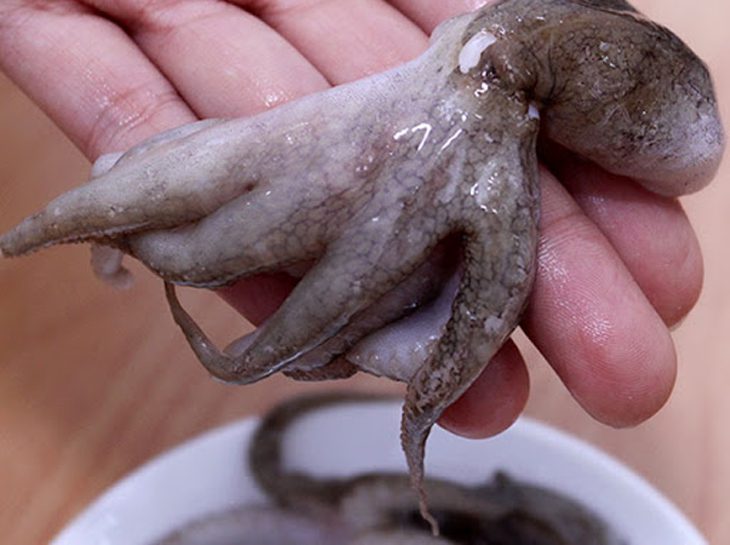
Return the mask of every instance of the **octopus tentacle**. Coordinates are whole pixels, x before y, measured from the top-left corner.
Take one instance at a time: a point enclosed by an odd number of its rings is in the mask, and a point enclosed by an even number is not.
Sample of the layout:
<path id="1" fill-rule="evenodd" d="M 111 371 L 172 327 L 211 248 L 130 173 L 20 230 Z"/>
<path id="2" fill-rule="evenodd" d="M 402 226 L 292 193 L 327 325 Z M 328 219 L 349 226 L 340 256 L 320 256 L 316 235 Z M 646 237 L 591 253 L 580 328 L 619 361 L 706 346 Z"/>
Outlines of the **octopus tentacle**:
<path id="1" fill-rule="evenodd" d="M 352 365 L 348 352 L 365 338 L 384 327 L 402 322 L 406 318 L 440 296 L 440 292 L 452 274 L 459 261 L 459 254 L 453 246 L 454 240 L 446 240 L 421 264 L 397 286 L 372 304 L 353 316 L 345 327 L 336 335 L 312 350 L 293 360 L 287 367 L 287 375 L 297 371 L 309 373 L 315 369 L 326 366 L 340 358 L 340 362 L 336 365 L 338 376 L 346 365 Z M 379 376 L 399 376 L 400 372 L 390 366 L 394 363 L 397 365 L 405 363 L 387 359 L 381 361 L 379 367 L 371 367 L 370 371 Z M 419 361 L 415 359 L 407 364 L 411 374 L 418 367 Z M 229 347 L 226 351 L 231 352 L 236 347 Z M 314 375 L 304 375 L 309 380 Z M 347 362 L 343 357 L 348 354 Z M 326 376 L 324 369 L 322 376 Z"/>
<path id="2" fill-rule="evenodd" d="M 257 483 L 268 496 L 281 506 L 296 508 L 306 512 L 322 512 L 332 509 L 340 499 L 343 490 L 336 479 L 318 479 L 308 474 L 285 467 L 284 437 L 293 425 L 303 416 L 323 408 L 342 403 L 357 402 L 377 402 L 388 398 L 384 396 L 331 392 L 317 396 L 302 396 L 279 405 L 265 415 L 253 435 L 248 452 L 248 465 Z"/>
<path id="3" fill-rule="evenodd" d="M 118 249 L 100 244 L 92 243 L 90 250 L 91 258 L 90 260 L 92 269 L 96 277 L 108 284 L 119 289 L 128 289 L 133 285 L 134 281 L 132 273 L 123 265 L 123 261 L 124 253 Z"/>
<path id="4" fill-rule="evenodd" d="M 266 415 L 256 430 L 249 448 L 249 466 L 259 486 L 279 505 L 313 513 L 322 513 L 337 507 L 341 515 L 352 527 L 384 527 L 393 522 L 388 517 L 395 512 L 405 513 L 414 510 L 415 499 L 407 474 L 377 472 L 360 474 L 350 478 L 332 477 L 318 478 L 300 470 L 287 468 L 284 462 L 285 437 L 298 421 L 309 414 L 338 405 L 359 404 L 378 404 L 393 398 L 382 396 L 353 393 L 332 393 L 323 395 L 301 397 L 280 405 Z M 485 518 L 497 518 L 506 514 L 507 509 L 480 488 L 468 489 L 444 480 L 430 478 L 427 483 L 434 510 L 442 512 L 457 511 Z"/>
<path id="5" fill-rule="evenodd" d="M 488 193 L 494 173 L 488 171 L 469 189 L 468 196 L 461 206 L 464 213 L 462 220 L 465 259 L 463 273 L 450 317 L 432 355 L 417 371 L 408 386 L 403 412 L 401 438 L 413 484 L 419 493 L 422 516 L 433 525 L 434 521 L 428 511 L 423 485 L 425 445 L 430 430 L 446 408 L 468 388 L 512 332 L 526 304 L 527 287 L 532 285 L 537 238 L 538 196 L 536 157 L 529 158 L 529 152 L 522 162 L 525 171 L 511 172 L 499 196 L 502 210 L 496 215 L 492 207 L 494 196 Z M 529 144 L 516 147 L 522 151 L 533 149 Z M 533 136 L 526 139 L 532 143 Z"/>
<path id="6" fill-rule="evenodd" d="M 451 313 L 451 308 L 458 289 L 459 278 L 461 277 L 460 267 L 455 267 L 450 277 L 444 280 L 440 293 L 433 299 L 421 305 L 411 313 L 397 320 L 393 320 L 379 329 L 364 337 L 348 351 L 345 357 L 349 361 L 355 363 L 360 370 L 407 383 L 412 379 L 417 370 L 423 366 L 433 351 L 434 346 L 441 335 Z M 453 262 L 460 264 L 460 260 Z"/>
<path id="7" fill-rule="evenodd" d="M 90 262 L 94 275 L 102 281 L 118 289 L 126 289 L 132 286 L 134 281 L 132 273 L 123 265 L 124 253 L 120 249 L 97 242 L 92 242 L 90 248 Z M 112 152 L 100 156 L 92 165 L 89 179 L 94 179 L 106 173 L 114 167 L 124 153 L 120 152 Z"/>
<path id="8" fill-rule="evenodd" d="M 308 209 L 307 203 L 331 202 L 344 193 L 345 200 L 354 201 L 369 178 L 355 174 L 362 160 L 360 150 L 364 148 L 377 149 L 381 147 L 376 143 L 381 135 L 376 131 L 340 145 L 340 162 L 327 161 L 334 149 L 331 140 L 316 138 L 317 131 L 345 131 L 359 112 L 352 106 L 346 116 L 321 118 L 319 101 L 310 97 L 251 118 L 202 121 L 178 128 L 146 141 L 121 156 L 110 167 L 114 154 L 104 158 L 96 171 L 101 173 L 84 184 L 54 199 L 43 209 L 0 237 L 0 250 L 4 256 L 22 255 L 54 244 L 100 240 L 105 241 L 141 232 L 173 228 L 204 218 L 230 201 L 261 187 L 279 194 L 277 198 L 267 195 L 268 208 L 273 209 L 291 200 L 293 189 L 299 192 L 302 209 Z M 360 81 L 326 95 L 332 109 L 343 109 L 344 102 L 361 103 L 364 109 L 366 101 Z M 352 216 L 352 210 L 343 205 L 341 217 Z M 319 120 L 315 129 L 311 119 Z"/>
<path id="9" fill-rule="evenodd" d="M 208 369 L 216 369 L 215 376 L 240 383 L 247 383 L 261 378 L 281 369 L 300 356 L 319 346 L 340 332 L 356 314 L 366 309 L 403 281 L 419 266 L 421 257 L 435 246 L 439 239 L 437 235 L 425 235 L 418 230 L 419 223 L 412 225 L 408 222 L 399 228 L 410 245 L 399 239 L 388 238 L 364 241 L 360 244 L 352 244 L 349 236 L 335 243 L 306 275 L 272 317 L 259 327 L 244 351 L 234 356 L 225 354 L 214 348 L 198 327 L 193 328 L 174 297 L 172 301 L 179 325 L 188 330 L 185 334 L 188 340 L 199 345 L 195 353 L 205 354 Z M 378 227 L 384 233 L 389 231 L 390 225 Z M 308 324 L 306 330 L 301 327 L 303 319 Z M 399 217 L 394 220 L 395 225 L 403 223 Z"/>
<path id="10" fill-rule="evenodd" d="M 276 196 L 282 192 L 283 186 L 271 190 L 253 191 L 233 200 L 199 221 L 175 229 L 149 232 L 130 237 L 127 242 L 130 253 L 163 278 L 181 285 L 213 288 L 228 284 L 241 277 L 274 270 L 282 270 L 294 264 L 313 260 L 321 253 L 327 241 L 329 227 L 323 223 L 305 223 L 304 220 L 311 208 L 291 200 L 284 204 Z M 222 239 L 238 241 L 235 245 L 222 246 L 214 242 Z M 298 237 L 297 226 L 305 231 Z"/>
<path id="11" fill-rule="evenodd" d="M 104 174 L 105 174 L 115 166 L 123 155 L 125 155 L 125 152 L 111 152 L 99 156 L 94 162 L 91 167 L 89 181 L 99 177 Z"/>
<path id="12" fill-rule="evenodd" d="M 178 146 L 168 154 L 157 154 L 155 146 L 142 154 L 138 154 L 135 161 L 118 161 L 110 168 L 85 184 L 59 196 L 48 204 L 45 209 L 24 221 L 0 239 L 0 245 L 5 255 L 20 255 L 42 247 L 60 243 L 104 239 L 136 232 L 145 229 L 159 229 L 171 227 L 202 217 L 227 200 L 227 195 L 221 203 L 216 199 L 201 199 L 200 187 L 194 183 L 197 174 L 189 170 L 182 175 L 181 165 L 187 165 L 192 146 L 178 140 Z M 173 163 L 179 163 L 175 173 L 169 170 Z M 183 140 L 193 140 L 197 132 Z M 141 185 L 146 186 L 144 191 L 135 190 Z M 120 191 L 120 187 L 128 189 Z"/>
<path id="13" fill-rule="evenodd" d="M 141 155 L 154 151 L 159 152 L 165 146 L 175 143 L 204 130 L 226 122 L 226 119 L 212 118 L 189 123 L 167 130 L 148 138 L 119 155 L 113 166 L 132 160 Z M 117 155 L 116 152 L 102 156 L 100 159 Z M 93 164 L 96 169 L 98 160 Z M 92 179 L 95 177 L 92 169 Z"/>
<path id="14" fill-rule="evenodd" d="M 232 369 L 231 358 L 219 350 L 213 342 L 198 325 L 181 304 L 177 296 L 174 284 L 165 281 L 164 285 L 166 298 L 175 323 L 179 326 L 190 346 L 201 363 L 212 376 L 223 381 L 234 383 L 239 382 L 239 373 L 235 373 L 235 369 Z M 272 373 L 277 372 L 275 368 Z M 255 377 L 251 382 L 256 381 Z"/>
<path id="15" fill-rule="evenodd" d="M 332 357 L 328 363 L 318 367 L 302 369 L 292 365 L 283 371 L 284 375 L 295 380 L 305 382 L 313 382 L 329 380 L 341 380 L 349 378 L 356 374 L 360 369 L 355 365 L 342 357 Z"/>
<path id="16" fill-rule="evenodd" d="M 430 535 L 417 516 L 417 505 L 407 474 L 376 471 L 345 476 L 310 473 L 298 463 L 307 459 L 297 455 L 297 425 L 312 414 L 339 405 L 379 403 L 387 398 L 352 394 L 333 394 L 295 398 L 276 407 L 262 418 L 249 442 L 247 459 L 251 475 L 273 505 L 252 505 L 207 517 L 179 530 L 157 545 L 190 545 L 204 542 L 211 545 L 238 543 L 310 544 L 318 537 L 321 541 L 313 543 L 347 545 L 432 545 L 458 543 L 511 543 L 605 545 L 616 545 L 625 542 L 599 518 L 580 504 L 551 490 L 517 481 L 502 473 L 475 486 L 468 486 L 447 480 L 430 478 L 425 482 L 431 506 L 443 529 L 443 536 Z"/>

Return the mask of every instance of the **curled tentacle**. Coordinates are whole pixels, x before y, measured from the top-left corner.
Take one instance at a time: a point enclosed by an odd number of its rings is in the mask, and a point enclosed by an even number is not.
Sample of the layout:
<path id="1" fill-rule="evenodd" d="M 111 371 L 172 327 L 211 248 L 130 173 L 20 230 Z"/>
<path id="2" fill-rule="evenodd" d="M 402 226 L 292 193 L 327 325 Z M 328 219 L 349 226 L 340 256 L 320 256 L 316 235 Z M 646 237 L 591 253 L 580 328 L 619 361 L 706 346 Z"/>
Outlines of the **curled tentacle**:
<path id="1" fill-rule="evenodd" d="M 469 211 L 463 225 L 465 263 L 459 289 L 452 306 L 451 316 L 431 356 L 418 370 L 409 383 L 403 412 L 402 441 L 414 485 L 421 495 L 421 511 L 428 518 L 427 502 L 422 487 L 425 444 L 430 430 L 446 408 L 458 398 L 475 379 L 510 335 L 526 304 L 526 288 L 532 284 L 537 237 L 537 178 L 536 163 L 521 172 L 511 173 L 505 187 L 512 187 L 512 198 L 508 199 L 501 193 L 501 205 L 511 210 L 495 214 L 489 202 L 495 197 L 488 189 L 494 173 L 488 171 L 470 191 L 464 208 Z"/>
<path id="2" fill-rule="evenodd" d="M 454 270 L 460 259 L 452 240 L 445 240 L 415 271 L 377 301 L 352 317 L 348 324 L 335 336 L 291 361 L 283 372 L 289 376 L 302 380 L 322 380 L 326 378 L 345 378 L 358 370 L 364 370 L 379 376 L 386 376 L 406 382 L 420 365 L 423 357 L 417 357 L 427 349 L 428 335 L 423 335 L 423 327 L 432 327 L 432 337 L 440 333 L 439 324 L 431 325 L 429 317 L 433 312 L 432 306 L 438 305 L 443 310 L 438 315 L 440 320 L 454 296 L 447 284 L 453 283 Z M 409 354 L 400 358 L 373 352 L 372 345 L 383 346 L 380 332 L 400 329 L 415 330 L 415 338 L 408 346 Z M 257 333 L 254 332 L 230 344 L 224 351 L 231 356 L 238 356 L 248 349 Z M 392 343 L 401 345 L 405 342 L 398 330 L 394 332 L 398 340 Z M 420 321 L 424 326 L 413 328 L 413 321 Z"/>
<path id="3" fill-rule="evenodd" d="M 404 240 L 370 238 L 364 244 L 340 244 L 335 244 L 307 274 L 273 316 L 263 324 L 251 338 L 244 351 L 234 356 L 218 351 L 184 311 L 174 295 L 174 288 L 168 283 L 165 288 L 176 319 L 206 367 L 216 376 L 224 380 L 240 383 L 255 381 L 281 369 L 302 355 L 316 348 L 336 335 L 349 324 L 352 318 L 375 303 L 409 276 L 419 266 L 418 257 L 433 249 L 439 238 L 421 232 L 416 225 L 403 224 L 399 217 L 377 228 L 384 234 L 396 225 L 405 236 Z M 308 327 L 304 329 L 300 326 L 305 319 Z"/>
<path id="4" fill-rule="evenodd" d="M 287 468 L 284 461 L 284 442 L 285 436 L 300 418 L 315 411 L 335 405 L 350 403 L 379 402 L 386 398 L 371 395 L 330 393 L 325 395 L 300 397 L 277 406 L 263 417 L 252 438 L 248 453 L 248 464 L 259 486 L 278 505 L 311 513 L 321 513 L 335 509 L 344 491 L 341 480 L 336 479 L 318 479 L 307 474 Z"/>
<path id="5" fill-rule="evenodd" d="M 255 432 L 249 448 L 248 463 L 256 481 L 277 506 L 321 520 L 334 521 L 354 535 L 385 539 L 384 544 L 401 536 L 411 536 L 414 544 L 455 543 L 466 545 L 489 543 L 533 543 L 537 545 L 562 545 L 566 543 L 588 545 L 616 545 L 622 542 L 603 522 L 587 509 L 569 498 L 546 489 L 521 483 L 503 474 L 476 486 L 468 486 L 431 477 L 424 482 L 429 497 L 430 507 L 442 531 L 442 537 L 433 537 L 418 515 L 418 502 L 407 474 L 379 472 L 375 467 L 369 472 L 346 477 L 313 476 L 290 465 L 298 452 L 288 437 L 299 422 L 319 411 L 350 406 L 355 410 L 368 404 L 385 402 L 386 398 L 357 394 L 331 394 L 296 398 L 281 404 L 265 415 Z"/>

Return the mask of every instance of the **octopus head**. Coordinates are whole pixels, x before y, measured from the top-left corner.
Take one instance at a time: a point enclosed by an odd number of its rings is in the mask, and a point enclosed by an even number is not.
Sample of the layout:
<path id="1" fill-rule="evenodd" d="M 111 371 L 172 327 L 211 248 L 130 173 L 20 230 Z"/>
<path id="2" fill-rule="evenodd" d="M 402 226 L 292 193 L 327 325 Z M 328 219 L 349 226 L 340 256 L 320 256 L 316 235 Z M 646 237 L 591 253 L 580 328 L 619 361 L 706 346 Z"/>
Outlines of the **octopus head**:
<path id="1" fill-rule="evenodd" d="M 650 21 L 631 8 L 620 9 L 623 2 L 571 2 L 556 0 L 543 3 L 542 11 L 527 10 L 518 25 L 501 25 L 505 39 L 489 49 L 489 58 L 498 79 L 523 92 L 540 107 L 543 121 L 542 128 L 550 139 L 591 160 L 613 173 L 632 177 L 654 192 L 669 196 L 691 193 L 704 187 L 716 173 L 724 147 L 724 136 L 710 74 L 705 65 L 683 42 L 667 29 Z"/>

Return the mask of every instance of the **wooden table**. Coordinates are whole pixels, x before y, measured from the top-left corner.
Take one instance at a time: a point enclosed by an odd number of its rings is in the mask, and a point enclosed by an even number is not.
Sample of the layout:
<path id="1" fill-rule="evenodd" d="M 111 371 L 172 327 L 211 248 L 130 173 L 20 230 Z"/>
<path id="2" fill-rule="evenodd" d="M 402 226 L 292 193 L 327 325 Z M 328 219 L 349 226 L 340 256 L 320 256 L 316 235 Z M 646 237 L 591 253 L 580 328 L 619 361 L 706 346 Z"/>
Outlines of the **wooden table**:
<path id="1" fill-rule="evenodd" d="M 334 387 L 330 385 L 304 385 L 279 377 L 245 388 L 228 387 L 211 381 L 193 357 L 167 312 L 159 282 L 138 269 L 137 284 L 129 293 L 112 290 L 92 279 L 85 247 L 66 247 L 37 254 L 25 259 L 0 262 L 0 535 L 4 544 L 44 543 L 108 485 L 155 454 L 210 427 L 267 409 L 278 400 L 299 391 Z M 685 202 L 698 231 L 706 257 L 706 287 L 699 305 L 675 335 L 682 362 L 673 400 L 657 417 L 636 429 L 620 431 L 605 428 L 582 413 L 532 349 L 526 347 L 531 366 L 533 389 L 528 413 L 572 432 L 608 450 L 643 475 L 679 505 L 715 545 L 730 543 L 730 398 L 724 390 L 730 385 L 730 359 L 727 344 L 730 328 L 730 251 L 730 161 L 726 161 L 715 185 Z M 5 79 L 0 79 L 0 231 L 61 191 L 85 178 L 88 165 L 52 124 Z M 726 58 L 730 5 L 724 0 L 645 0 L 635 2 L 647 13 L 676 30 L 706 59 L 714 73 L 725 118 L 730 120 L 730 64 Z M 239 334 L 248 325 L 211 294 L 197 292 L 186 296 L 190 308 L 220 340 Z M 363 377 L 335 387 L 390 388 L 387 384 Z"/>

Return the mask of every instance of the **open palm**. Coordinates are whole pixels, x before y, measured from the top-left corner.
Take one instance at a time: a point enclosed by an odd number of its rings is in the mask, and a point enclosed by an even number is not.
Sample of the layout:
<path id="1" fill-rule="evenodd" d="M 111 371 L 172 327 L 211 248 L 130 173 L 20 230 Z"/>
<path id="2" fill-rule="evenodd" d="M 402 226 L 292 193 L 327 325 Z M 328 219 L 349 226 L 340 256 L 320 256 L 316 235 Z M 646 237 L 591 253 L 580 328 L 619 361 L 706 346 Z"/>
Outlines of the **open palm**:
<path id="1" fill-rule="evenodd" d="M 157 132 L 201 118 L 251 115 L 300 96 L 375 73 L 409 60 L 425 49 L 429 34 L 440 20 L 487 2 L 471 0 L 230 0 L 55 0 L 4 0 L 0 8 L 0 65 L 55 121 L 91 160 L 106 152 L 123 150 Z M 655 413 L 668 397 L 674 381 L 676 358 L 668 327 L 680 321 L 695 303 L 702 282 L 702 260 L 694 234 L 678 202 L 648 193 L 631 182 L 554 151 L 542 173 L 543 198 L 538 277 L 523 327 L 581 405 L 597 419 L 616 426 L 633 425 Z M 442 418 L 442 424 L 463 435 L 484 436 L 502 430 L 520 413 L 527 397 L 528 379 L 524 362 L 513 344 L 507 344 L 477 382 Z M 255 324 L 266 318 L 284 298 L 294 281 L 281 275 L 245 279 L 220 294 Z"/>

